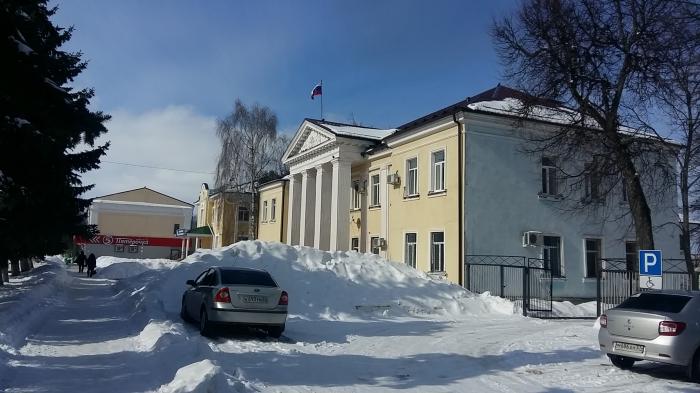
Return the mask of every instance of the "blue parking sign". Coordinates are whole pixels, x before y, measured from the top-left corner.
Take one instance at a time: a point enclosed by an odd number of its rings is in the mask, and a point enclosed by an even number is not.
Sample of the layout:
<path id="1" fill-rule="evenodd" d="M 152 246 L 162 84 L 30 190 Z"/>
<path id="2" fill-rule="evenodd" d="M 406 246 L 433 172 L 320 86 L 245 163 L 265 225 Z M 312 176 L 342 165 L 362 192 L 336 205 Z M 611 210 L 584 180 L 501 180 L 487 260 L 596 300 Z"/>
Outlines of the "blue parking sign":
<path id="1" fill-rule="evenodd" d="M 640 275 L 645 276 L 662 276 L 663 269 L 662 268 L 663 261 L 662 258 L 662 250 L 639 250 L 639 271 Z"/>

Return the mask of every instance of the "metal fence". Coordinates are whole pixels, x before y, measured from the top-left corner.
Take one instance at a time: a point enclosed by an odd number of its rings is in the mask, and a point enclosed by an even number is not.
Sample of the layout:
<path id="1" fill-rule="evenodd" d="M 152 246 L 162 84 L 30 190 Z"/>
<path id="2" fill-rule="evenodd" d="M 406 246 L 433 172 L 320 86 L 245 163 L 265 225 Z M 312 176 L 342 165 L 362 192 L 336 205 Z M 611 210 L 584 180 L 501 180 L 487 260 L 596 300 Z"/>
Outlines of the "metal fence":
<path id="1" fill-rule="evenodd" d="M 635 268 L 636 264 L 631 264 L 624 258 L 604 258 L 599 261 L 597 279 L 597 311 L 599 315 L 621 303 L 630 296 L 645 290 L 639 284 L 639 273 Z M 685 259 L 663 259 L 662 289 L 688 290 L 692 289 L 691 277 L 686 268 Z M 697 273 L 693 272 L 695 279 L 700 280 Z"/>
<path id="2" fill-rule="evenodd" d="M 551 313 L 552 307 L 552 281 L 551 270 L 544 266 L 543 260 L 518 256 L 484 255 L 467 255 L 464 273 L 466 288 L 474 293 L 483 293 L 488 292 L 493 295 L 502 297 L 521 305 L 523 315 L 545 317 Z"/>

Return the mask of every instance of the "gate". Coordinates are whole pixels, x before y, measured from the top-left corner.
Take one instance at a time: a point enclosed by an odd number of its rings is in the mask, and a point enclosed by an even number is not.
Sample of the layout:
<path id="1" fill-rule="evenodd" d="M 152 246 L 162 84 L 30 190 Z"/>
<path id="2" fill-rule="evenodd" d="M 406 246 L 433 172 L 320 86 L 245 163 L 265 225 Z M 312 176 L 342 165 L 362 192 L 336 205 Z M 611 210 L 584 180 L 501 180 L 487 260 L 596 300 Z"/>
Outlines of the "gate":
<path id="1" fill-rule="evenodd" d="M 493 295 L 502 297 L 512 301 L 521 306 L 524 316 L 548 317 L 552 310 L 552 281 L 551 270 L 545 266 L 541 259 L 527 258 L 519 256 L 479 255 L 467 255 L 465 267 L 465 285 L 468 290 L 477 293 L 488 292 Z"/>
<path id="2" fill-rule="evenodd" d="M 597 267 L 597 314 L 601 315 L 605 311 L 618 305 L 630 296 L 645 290 L 639 284 L 639 273 L 636 269 L 637 263 L 629 263 L 625 258 L 606 258 L 600 260 Z M 688 290 L 693 289 L 684 259 L 663 259 L 663 289 Z M 695 280 L 699 280 L 698 273 L 694 273 Z"/>

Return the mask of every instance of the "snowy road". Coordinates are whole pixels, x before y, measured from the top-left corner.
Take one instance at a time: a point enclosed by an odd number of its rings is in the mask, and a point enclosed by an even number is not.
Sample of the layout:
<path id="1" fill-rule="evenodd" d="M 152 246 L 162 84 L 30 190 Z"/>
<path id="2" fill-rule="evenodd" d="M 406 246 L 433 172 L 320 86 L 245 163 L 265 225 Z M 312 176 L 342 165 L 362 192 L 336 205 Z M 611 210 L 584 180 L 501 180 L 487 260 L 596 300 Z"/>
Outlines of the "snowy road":
<path id="1" fill-rule="evenodd" d="M 617 370 L 596 349 L 595 331 L 591 321 L 543 321 L 505 315 L 456 320 L 412 317 L 386 318 L 368 315 L 340 320 L 307 320 L 293 317 L 283 339 L 278 341 L 250 333 L 238 333 L 210 341 L 200 337 L 194 326 L 183 325 L 175 314 L 165 313 L 157 317 L 113 279 L 85 279 L 70 272 L 66 284 L 52 291 L 49 299 L 37 306 L 33 323 L 27 325 L 28 334 L 16 342 L 16 350 L 7 354 L 7 366 L 0 377 L 0 392 L 43 392 L 232 391 L 236 392 L 273 391 L 291 392 L 332 391 L 336 392 L 400 390 L 422 392 L 598 392 L 619 391 L 642 392 L 677 391 L 700 391 L 699 385 L 684 383 L 682 370 L 653 364 L 640 364 L 632 372 Z"/>

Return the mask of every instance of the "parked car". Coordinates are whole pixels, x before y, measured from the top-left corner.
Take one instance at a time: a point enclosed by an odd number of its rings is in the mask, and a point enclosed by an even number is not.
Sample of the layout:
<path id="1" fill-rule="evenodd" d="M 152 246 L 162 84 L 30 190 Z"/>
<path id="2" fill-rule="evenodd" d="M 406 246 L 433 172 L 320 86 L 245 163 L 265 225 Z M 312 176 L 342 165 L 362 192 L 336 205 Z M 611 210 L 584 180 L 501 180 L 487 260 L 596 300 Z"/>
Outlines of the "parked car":
<path id="1" fill-rule="evenodd" d="M 700 291 L 649 291 L 631 296 L 618 306 L 609 310 L 599 318 L 601 327 L 598 337 L 600 349 L 608 355 L 613 365 L 623 369 L 631 368 L 636 361 L 645 360 L 687 367 L 688 377 L 696 381 L 700 380 Z"/>
<path id="2" fill-rule="evenodd" d="M 255 269 L 224 267 L 212 267 L 203 272 L 193 280 L 187 280 L 188 289 L 184 293 L 182 297 L 181 316 L 185 321 L 198 321 L 201 335 L 210 336 L 213 332 L 213 328 L 218 325 L 239 325 L 263 328 L 271 336 L 277 338 L 281 336 L 284 330 L 287 316 L 288 294 L 280 288 L 268 272 Z"/>

